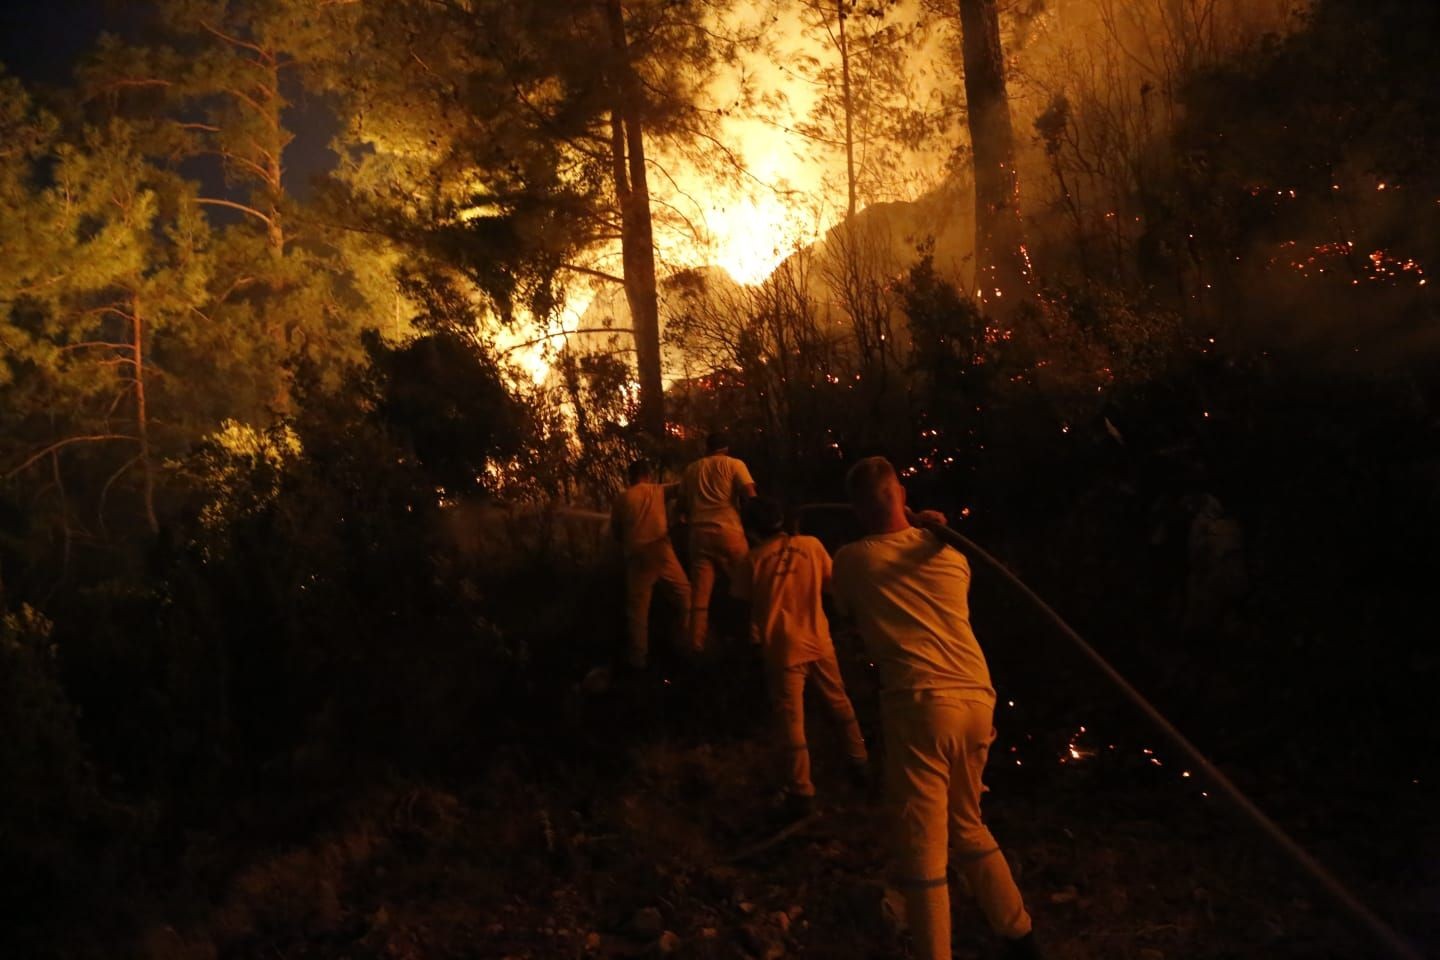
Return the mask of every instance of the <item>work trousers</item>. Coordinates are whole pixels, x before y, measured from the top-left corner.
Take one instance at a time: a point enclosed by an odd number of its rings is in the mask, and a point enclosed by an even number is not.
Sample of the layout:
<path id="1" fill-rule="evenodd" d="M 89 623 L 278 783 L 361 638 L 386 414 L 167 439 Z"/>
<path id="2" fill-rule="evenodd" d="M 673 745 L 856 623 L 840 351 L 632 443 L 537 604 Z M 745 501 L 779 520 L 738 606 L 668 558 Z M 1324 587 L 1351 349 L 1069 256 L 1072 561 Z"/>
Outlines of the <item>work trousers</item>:
<path id="1" fill-rule="evenodd" d="M 867 759 L 866 746 L 851 702 L 846 692 L 834 651 L 819 659 L 788 666 L 772 665 L 767 668 L 767 678 L 783 747 L 784 765 L 788 792 L 802 796 L 814 796 L 815 790 L 810 773 L 810 761 L 804 721 L 804 692 L 807 680 L 813 684 L 823 699 L 843 739 L 847 755 L 853 763 L 864 764 Z"/>
<path id="2" fill-rule="evenodd" d="M 687 636 L 685 621 L 688 617 L 690 604 L 690 584 L 667 537 L 639 547 L 626 559 L 627 591 L 628 640 L 627 658 L 632 667 L 642 668 L 646 665 L 648 653 L 648 624 L 652 597 L 656 581 L 662 583 L 679 612 L 681 623 L 679 637 Z"/>
<path id="3" fill-rule="evenodd" d="M 742 532 L 733 527 L 716 524 L 697 524 L 690 528 L 689 538 L 691 593 L 690 633 L 692 650 L 697 653 L 705 649 L 709 625 L 709 606 L 714 587 L 717 570 L 731 579 L 736 565 L 747 553 L 748 545 Z"/>
<path id="4" fill-rule="evenodd" d="M 982 775 L 994 735 L 992 706 L 957 698 L 944 692 L 916 691 L 887 694 L 882 711 L 886 742 L 885 787 L 893 826 L 899 885 L 905 897 L 907 914 L 920 960 L 948 960 L 951 956 L 951 919 L 947 875 L 950 845 L 954 847 L 958 871 L 965 877 L 991 928 L 1004 938 L 1019 938 L 1030 931 L 1031 922 L 1004 856 L 981 817 Z"/>

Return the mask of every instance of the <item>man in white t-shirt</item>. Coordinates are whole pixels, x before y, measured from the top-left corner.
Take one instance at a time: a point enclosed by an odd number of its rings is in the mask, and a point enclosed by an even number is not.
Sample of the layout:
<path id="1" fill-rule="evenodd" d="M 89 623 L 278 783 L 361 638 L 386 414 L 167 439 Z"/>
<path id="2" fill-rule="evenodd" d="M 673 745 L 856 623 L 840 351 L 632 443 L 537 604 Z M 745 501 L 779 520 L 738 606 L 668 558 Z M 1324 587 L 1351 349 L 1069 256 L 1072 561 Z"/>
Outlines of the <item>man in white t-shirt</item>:
<path id="1" fill-rule="evenodd" d="M 685 621 L 689 614 L 690 586 L 670 543 L 665 501 L 676 494 L 676 485 L 653 483 L 651 467 L 645 460 L 637 460 L 630 465 L 628 473 L 629 485 L 614 501 L 611 518 L 613 534 L 621 546 L 626 566 L 628 634 L 627 659 L 632 667 L 644 669 L 648 653 L 648 623 L 652 594 L 657 581 L 663 585 L 680 612 L 681 620 L 680 636 L 687 636 Z"/>
<path id="2" fill-rule="evenodd" d="M 1006 940 L 1006 958 L 1038 958 L 1029 916 L 999 846 L 981 819 L 982 774 L 993 738 L 994 693 L 985 658 L 970 627 L 968 607 L 969 569 L 966 557 L 908 521 L 904 491 L 889 461 L 876 457 L 860 461 L 847 473 L 846 488 L 866 536 L 840 549 L 834 557 L 833 590 L 839 611 L 853 619 L 880 673 L 885 752 L 885 792 L 892 814 L 898 878 L 921 960 L 948 960 L 951 956 L 951 923 L 946 872 L 952 843 L 958 864 L 993 930 Z M 926 520 L 944 522 L 939 515 L 921 515 Z"/>
<path id="3" fill-rule="evenodd" d="M 689 465 L 682 478 L 680 489 L 681 504 L 690 526 L 689 539 L 691 598 L 690 632 L 692 650 L 698 653 L 704 649 L 708 632 L 708 610 L 718 568 L 729 579 L 735 565 L 749 551 L 739 513 L 740 503 L 756 494 L 756 487 L 746 465 L 739 459 L 729 456 L 729 439 L 724 432 L 716 432 L 707 437 L 707 454 Z"/>

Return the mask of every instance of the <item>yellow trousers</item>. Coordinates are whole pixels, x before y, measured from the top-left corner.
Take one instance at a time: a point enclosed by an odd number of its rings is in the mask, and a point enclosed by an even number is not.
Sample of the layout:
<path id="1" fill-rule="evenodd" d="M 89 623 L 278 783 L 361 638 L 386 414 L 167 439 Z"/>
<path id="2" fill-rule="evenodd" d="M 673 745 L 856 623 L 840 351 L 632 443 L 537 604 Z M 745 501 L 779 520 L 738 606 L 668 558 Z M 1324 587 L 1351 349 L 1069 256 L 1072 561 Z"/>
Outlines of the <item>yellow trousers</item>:
<path id="1" fill-rule="evenodd" d="M 714 524 L 699 524 L 691 527 L 689 537 L 691 592 L 690 636 L 692 651 L 699 652 L 705 648 L 708 632 L 708 611 L 718 569 L 728 578 L 732 576 L 735 566 L 747 553 L 748 545 L 742 532 L 736 528 Z"/>
<path id="2" fill-rule="evenodd" d="M 851 702 L 846 692 L 834 651 L 821 659 L 788 666 L 772 666 L 767 669 L 767 677 L 783 747 L 784 769 L 789 793 L 813 797 L 815 790 L 810 773 L 810 761 L 804 722 L 804 692 L 807 680 L 811 682 L 822 697 L 842 736 L 848 757 L 854 762 L 863 764 L 867 759 L 866 746 Z"/>
<path id="3" fill-rule="evenodd" d="M 954 846 L 957 869 L 966 879 L 993 931 L 1005 938 L 1019 938 L 1030 931 L 1031 921 L 1001 850 L 981 818 L 982 775 L 994 735 L 992 706 L 939 692 L 917 691 L 886 695 L 882 715 L 886 737 L 885 786 L 891 812 L 900 889 L 905 896 L 907 914 L 920 960 L 948 960 L 951 956 L 951 921 L 947 874 L 950 846 Z"/>
<path id="4" fill-rule="evenodd" d="M 661 539 L 637 548 L 626 560 L 628 639 L 627 659 L 632 666 L 642 668 L 646 665 L 648 653 L 648 625 L 652 596 L 657 581 L 663 585 L 680 612 L 681 620 L 680 637 L 687 635 L 685 620 L 688 616 L 690 604 L 690 585 L 668 539 Z"/>

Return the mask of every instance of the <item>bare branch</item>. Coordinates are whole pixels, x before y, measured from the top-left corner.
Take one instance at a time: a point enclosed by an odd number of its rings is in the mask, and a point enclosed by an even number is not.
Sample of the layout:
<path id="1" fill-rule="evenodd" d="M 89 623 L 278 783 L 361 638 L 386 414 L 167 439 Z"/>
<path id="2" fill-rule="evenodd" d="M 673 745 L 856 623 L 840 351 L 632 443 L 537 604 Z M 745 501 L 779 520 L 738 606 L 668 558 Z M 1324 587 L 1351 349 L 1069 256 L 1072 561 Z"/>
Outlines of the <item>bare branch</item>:
<path id="1" fill-rule="evenodd" d="M 120 350 L 128 350 L 133 352 L 134 346 L 129 343 L 97 341 L 89 341 L 67 344 L 60 346 L 59 350 L 63 352 L 71 350 L 87 348 L 106 348 Z"/>
<path id="2" fill-rule="evenodd" d="M 565 263 L 560 265 L 561 269 L 604 280 L 611 283 L 623 284 L 624 280 L 623 277 L 595 269 L 574 264 Z"/>
<path id="3" fill-rule="evenodd" d="M 593 327 L 591 328 L 579 328 L 572 330 L 563 330 L 550 333 L 535 339 L 512 345 L 501 352 L 500 356 L 506 356 L 516 350 L 538 345 L 554 339 L 576 335 L 607 334 L 628 334 L 633 336 L 633 328 L 627 327 Z"/>
<path id="4" fill-rule="evenodd" d="M 271 217 L 253 207 L 232 201 L 215 198 L 202 198 L 195 199 L 197 204 L 231 208 L 254 217 L 260 220 L 269 226 L 274 227 L 274 222 Z"/>
<path id="5" fill-rule="evenodd" d="M 127 461 L 109 477 L 103 486 L 98 501 L 97 513 L 100 529 L 106 532 L 106 526 L 104 520 L 104 514 L 109 492 L 113 484 L 125 473 L 141 461 L 143 456 L 139 454 Z"/>
<path id="6" fill-rule="evenodd" d="M 274 62 L 274 55 L 258 45 L 227 34 L 217 29 L 204 20 L 199 20 L 199 25 L 205 30 L 221 40 L 234 46 L 250 50 L 267 62 Z"/>
<path id="7" fill-rule="evenodd" d="M 34 453 L 19 464 L 2 475 L 0 479 L 8 479 L 20 473 L 47 456 L 63 448 L 81 443 L 111 441 L 118 440 L 135 441 L 137 437 L 121 434 L 97 434 L 72 437 L 54 443 Z"/>

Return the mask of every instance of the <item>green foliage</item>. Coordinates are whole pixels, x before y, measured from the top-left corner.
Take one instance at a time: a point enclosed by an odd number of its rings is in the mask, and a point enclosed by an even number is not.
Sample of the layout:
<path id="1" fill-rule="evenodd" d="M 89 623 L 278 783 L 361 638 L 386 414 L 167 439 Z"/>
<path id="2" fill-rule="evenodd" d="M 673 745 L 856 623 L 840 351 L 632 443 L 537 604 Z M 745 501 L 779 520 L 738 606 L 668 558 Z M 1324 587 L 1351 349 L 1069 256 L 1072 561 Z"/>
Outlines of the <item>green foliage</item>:
<path id="1" fill-rule="evenodd" d="M 0 890 L 12 918 L 0 935 L 0 948 L 14 955 L 40 956 L 54 946 L 38 933 L 48 924 L 74 922 L 76 913 L 97 909 L 91 897 L 105 886 L 110 865 L 109 838 L 99 822 L 102 807 L 93 772 L 77 727 L 77 711 L 62 683 L 60 659 L 49 619 L 23 603 L 17 610 L 0 613 L 0 730 L 0 780 L 9 786 L 0 793 Z"/>
<path id="2" fill-rule="evenodd" d="M 69 828 L 68 819 L 83 815 L 84 808 L 93 801 L 94 784 L 76 730 L 76 712 L 61 686 L 57 648 L 51 636 L 53 627 L 49 619 L 24 604 L 17 611 L 4 613 L 0 620 L 0 724 L 8 732 L 0 743 L 0 779 L 21 789 L 6 790 L 0 803 L 0 824 L 4 825 L 7 853 L 13 855 L 17 843 L 39 850 Z"/>
<path id="3" fill-rule="evenodd" d="M 524 418 L 497 368 L 469 342 L 449 333 L 435 333 L 393 348 L 384 347 L 374 336 L 367 340 L 379 385 L 375 399 L 375 414 L 390 434 L 404 443 L 449 497 L 496 489 L 500 480 L 499 466 L 517 455 L 525 435 Z"/>
<path id="4" fill-rule="evenodd" d="M 7 479 L 38 464 L 60 476 L 59 451 L 74 446 L 105 445 L 93 468 L 108 471 L 87 496 L 103 526 L 105 497 L 118 481 L 131 481 L 150 526 L 154 528 L 154 450 L 184 435 L 184 405 L 166 409 L 166 399 L 181 400 L 187 392 L 183 380 L 165 383 L 166 374 L 153 357 L 172 331 L 194 324 L 210 274 L 210 231 L 188 183 L 147 163 L 139 152 L 133 128 L 119 120 L 78 130 L 72 138 L 58 135 L 23 161 L 4 200 L 7 213 L 40 242 L 6 272 L 0 291 L 9 319 L 0 345 L 1 383 L 8 397 L 3 454 Z M 156 406 L 172 429 L 165 434 L 152 431 Z M 63 482 L 57 479 L 61 513 L 67 512 Z M 112 455 L 114 446 L 129 450 L 120 457 Z"/>

